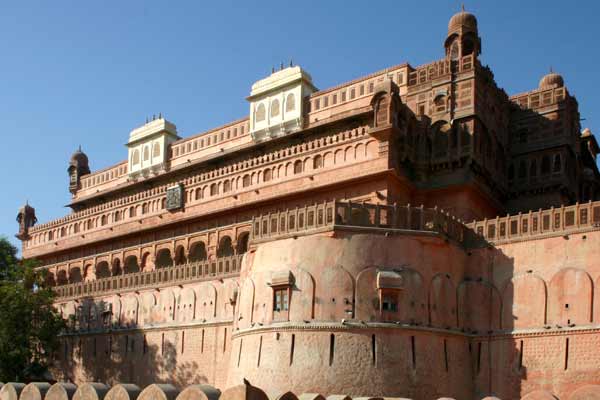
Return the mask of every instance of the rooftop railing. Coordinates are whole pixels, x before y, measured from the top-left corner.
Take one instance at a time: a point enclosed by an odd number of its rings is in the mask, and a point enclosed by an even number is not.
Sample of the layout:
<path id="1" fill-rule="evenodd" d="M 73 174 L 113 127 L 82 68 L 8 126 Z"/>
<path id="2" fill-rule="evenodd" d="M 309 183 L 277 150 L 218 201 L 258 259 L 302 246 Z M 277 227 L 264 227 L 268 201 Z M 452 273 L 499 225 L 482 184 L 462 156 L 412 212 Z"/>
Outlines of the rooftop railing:
<path id="1" fill-rule="evenodd" d="M 567 234 L 571 232 L 597 228 L 600 228 L 600 202 L 591 202 L 575 205 L 523 213 L 474 222 L 468 225 L 478 236 L 491 243 L 506 241 L 524 239 L 531 237 L 535 237 L 560 234 Z"/>
<path id="2" fill-rule="evenodd" d="M 211 280 L 239 275 L 243 254 L 228 257 L 224 257 L 213 260 L 194 262 L 151 270 L 119 275 L 87 281 L 58 286 L 54 288 L 58 298 L 80 297 L 104 295 L 116 292 L 121 292 L 129 290 L 137 290 L 145 288 L 154 288 L 162 286 L 169 286 L 206 280 Z"/>
<path id="3" fill-rule="evenodd" d="M 460 243 L 465 243 L 466 227 L 461 221 L 436 208 L 415 207 L 410 205 L 403 206 L 395 205 L 385 205 L 351 202 L 331 201 L 261 215 L 252 219 L 253 230 L 252 235 L 252 241 L 265 241 L 318 231 L 332 230 L 337 227 L 377 228 L 383 229 L 426 232 L 433 232 L 441 234 Z"/>

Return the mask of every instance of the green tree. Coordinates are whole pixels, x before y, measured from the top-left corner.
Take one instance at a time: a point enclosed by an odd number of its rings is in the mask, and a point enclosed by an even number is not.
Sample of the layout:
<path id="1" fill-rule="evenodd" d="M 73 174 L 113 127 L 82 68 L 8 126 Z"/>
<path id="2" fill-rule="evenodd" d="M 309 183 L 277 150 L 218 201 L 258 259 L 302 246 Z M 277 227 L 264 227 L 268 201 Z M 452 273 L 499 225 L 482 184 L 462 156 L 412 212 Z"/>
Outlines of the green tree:
<path id="1" fill-rule="evenodd" d="M 17 256 L 17 249 L 5 238 L 0 238 L 0 309 L 0 381 L 26 381 L 42 378 L 48 369 L 49 364 L 59 344 L 58 335 L 65 326 L 64 321 L 53 305 L 54 293 L 51 289 L 45 286 L 45 275 L 43 271 L 36 271 L 37 262 L 30 260 L 19 260 Z"/>

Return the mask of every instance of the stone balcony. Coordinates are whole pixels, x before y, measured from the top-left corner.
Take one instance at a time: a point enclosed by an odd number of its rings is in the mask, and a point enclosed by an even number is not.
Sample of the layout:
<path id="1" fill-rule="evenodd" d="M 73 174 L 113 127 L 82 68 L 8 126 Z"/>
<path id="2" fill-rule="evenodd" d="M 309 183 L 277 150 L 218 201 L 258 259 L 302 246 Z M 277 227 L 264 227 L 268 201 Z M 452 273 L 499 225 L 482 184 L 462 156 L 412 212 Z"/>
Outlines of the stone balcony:
<path id="1" fill-rule="evenodd" d="M 128 274 L 120 275 L 54 287 L 58 299 L 62 301 L 72 298 L 102 296 L 129 291 L 134 291 L 145 289 L 187 284 L 202 281 L 235 277 L 239 275 L 243 254 L 226 257 L 222 257 L 215 260 L 202 261 Z"/>

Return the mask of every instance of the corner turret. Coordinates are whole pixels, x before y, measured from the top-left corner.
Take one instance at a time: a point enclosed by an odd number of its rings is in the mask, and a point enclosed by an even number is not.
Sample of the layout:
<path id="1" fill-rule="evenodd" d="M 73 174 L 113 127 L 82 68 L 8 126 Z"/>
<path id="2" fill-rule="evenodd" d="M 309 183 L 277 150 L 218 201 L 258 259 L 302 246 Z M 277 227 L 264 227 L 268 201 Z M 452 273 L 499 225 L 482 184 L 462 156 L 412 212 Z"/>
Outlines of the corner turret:
<path id="1" fill-rule="evenodd" d="M 74 196 L 80 187 L 81 177 L 90 173 L 89 163 L 87 155 L 83 153 L 80 146 L 76 152 L 72 155 L 69 162 L 69 166 L 67 170 L 69 175 L 69 190 Z"/>
<path id="2" fill-rule="evenodd" d="M 29 228 L 33 227 L 37 223 L 37 219 L 35 215 L 35 209 L 26 202 L 24 206 L 20 208 L 16 220 L 19 225 L 19 231 L 15 236 L 19 239 L 23 241 L 29 239 Z"/>
<path id="3" fill-rule="evenodd" d="M 446 56 L 453 60 L 458 60 L 467 55 L 474 54 L 476 58 L 481 52 L 481 40 L 478 34 L 478 25 L 476 17 L 470 13 L 465 11 L 463 6 L 461 11 L 451 17 L 448 26 L 448 33 L 445 42 Z"/>

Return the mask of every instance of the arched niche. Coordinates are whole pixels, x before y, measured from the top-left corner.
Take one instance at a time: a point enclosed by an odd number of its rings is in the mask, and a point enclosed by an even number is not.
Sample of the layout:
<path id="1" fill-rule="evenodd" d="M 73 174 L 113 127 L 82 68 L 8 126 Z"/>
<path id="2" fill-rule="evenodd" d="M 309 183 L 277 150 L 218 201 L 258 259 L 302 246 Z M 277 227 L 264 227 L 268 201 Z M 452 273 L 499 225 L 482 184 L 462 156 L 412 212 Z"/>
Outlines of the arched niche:
<path id="1" fill-rule="evenodd" d="M 449 274 L 437 274 L 431 281 L 429 289 L 429 302 L 430 324 L 434 327 L 447 329 L 456 327 L 456 315 L 457 311 L 456 300 L 456 289 Z"/>
<path id="2" fill-rule="evenodd" d="M 546 285 L 543 279 L 536 275 L 531 273 L 527 273 L 513 277 L 506 285 L 502 293 L 502 329 L 519 329 L 533 327 L 542 327 L 546 322 L 546 312 L 547 292 Z"/>
<path id="3" fill-rule="evenodd" d="M 237 316 L 235 320 L 239 329 L 243 329 L 248 328 L 252 325 L 254 316 L 253 314 L 254 310 L 255 294 L 255 285 L 253 281 L 250 277 L 246 277 L 243 282 L 241 292 L 239 298 L 237 310 Z"/>
<path id="4" fill-rule="evenodd" d="M 204 282 L 199 285 L 197 290 L 198 294 L 196 318 L 202 320 L 206 320 L 206 321 L 214 319 L 216 316 L 216 312 L 217 292 L 215 287 L 212 283 Z"/>
<path id="5" fill-rule="evenodd" d="M 183 288 L 179 293 L 177 300 L 177 320 L 180 322 L 187 322 L 191 321 L 195 318 L 196 302 L 196 295 L 193 289 L 189 288 Z"/>
<path id="6" fill-rule="evenodd" d="M 500 296 L 496 288 L 488 282 L 481 280 L 468 280 L 461 283 L 458 288 L 458 323 L 459 327 L 468 331 L 483 333 L 492 330 L 500 330 L 500 319 L 501 301 Z"/>
<path id="7" fill-rule="evenodd" d="M 320 269 L 316 279 L 315 296 L 315 303 L 314 318 L 318 320 L 333 321 L 339 321 L 342 319 L 349 319 L 353 317 L 354 313 L 355 281 L 351 274 L 341 266 L 336 265 Z"/>
<path id="8" fill-rule="evenodd" d="M 548 308 L 548 322 L 554 324 L 568 325 L 571 324 L 589 324 L 592 320 L 592 314 L 593 286 L 591 278 L 584 270 L 572 268 L 566 268 L 557 272 L 549 283 Z"/>

